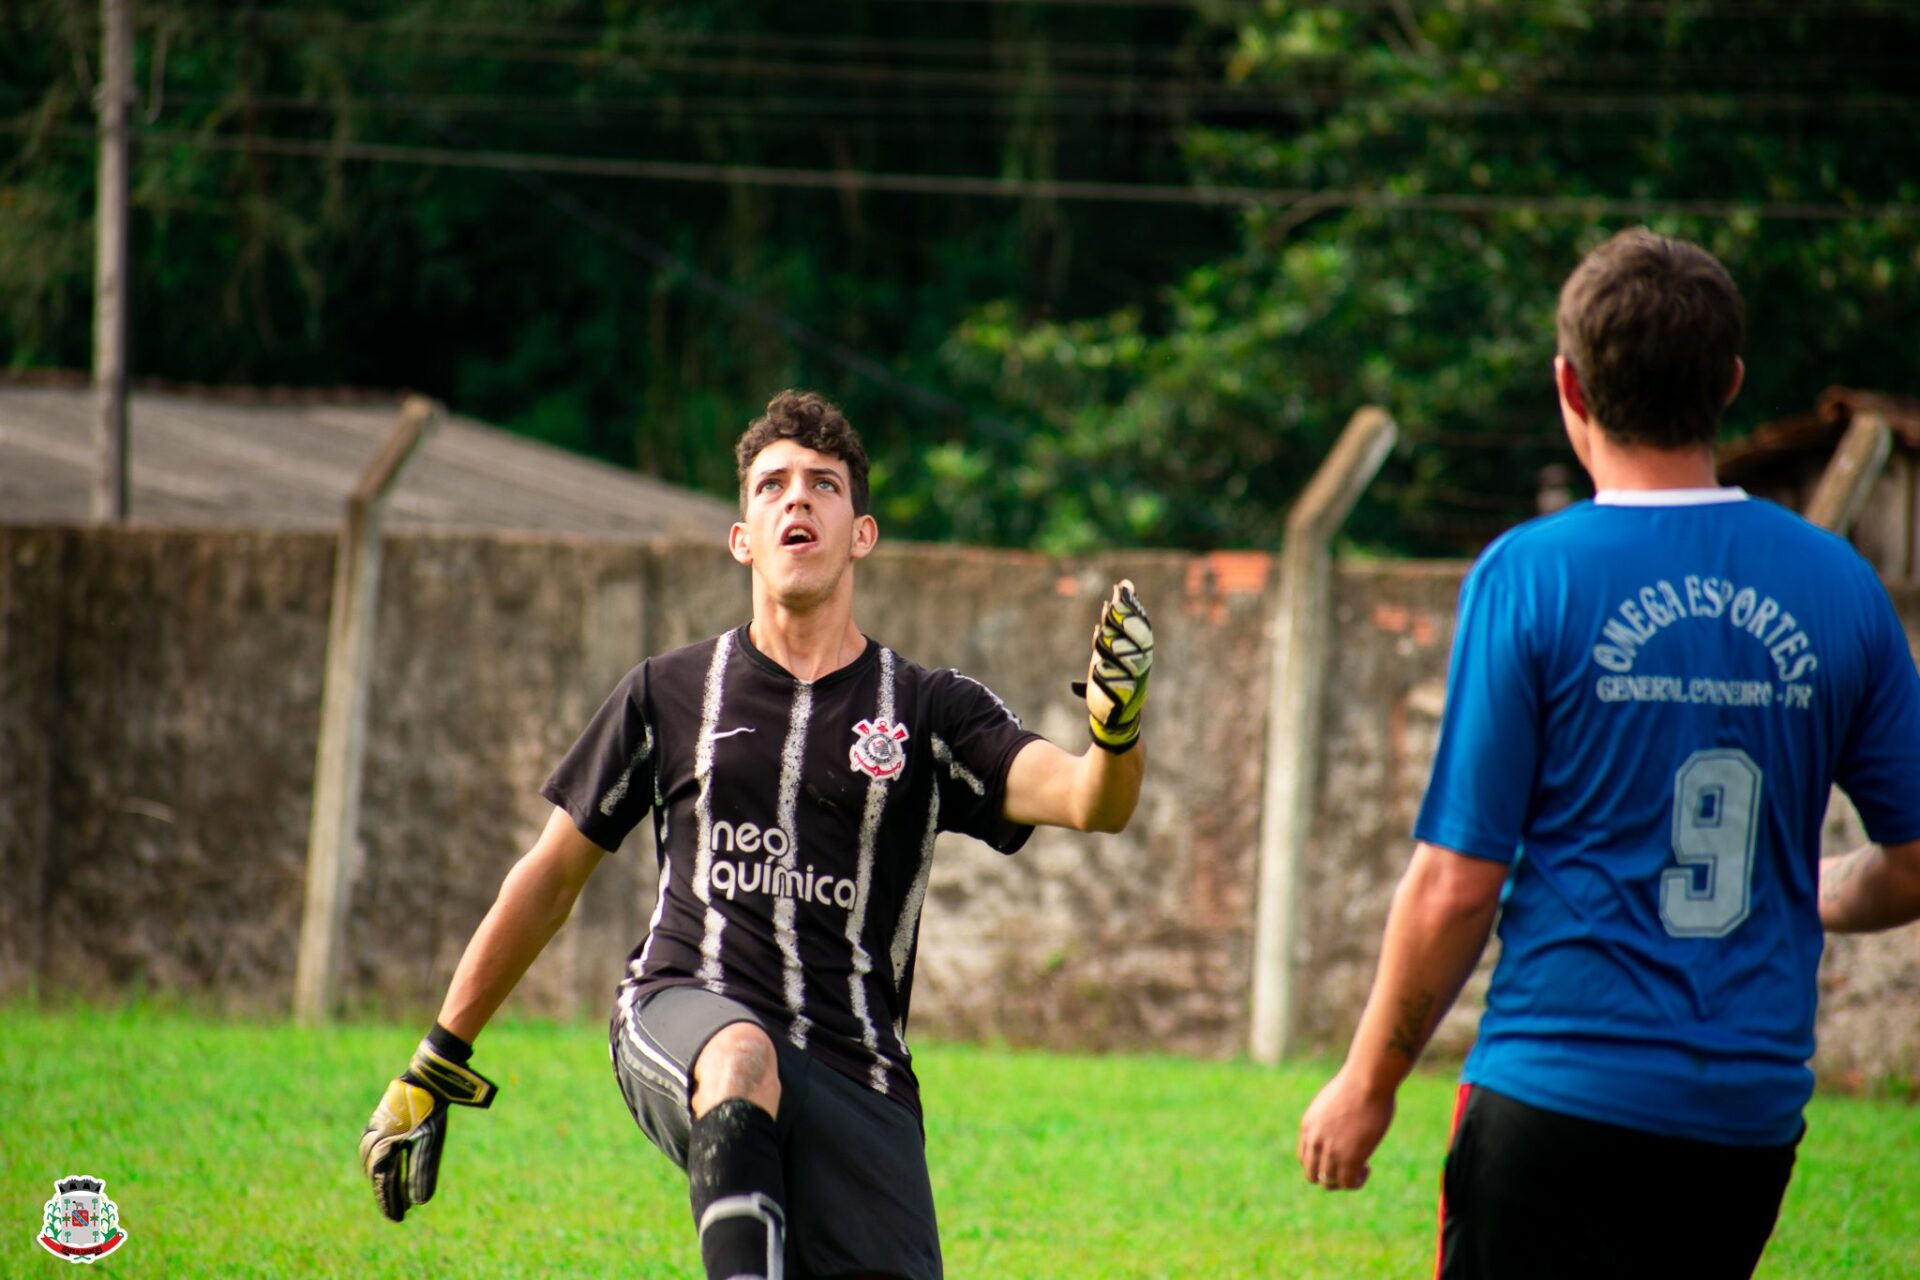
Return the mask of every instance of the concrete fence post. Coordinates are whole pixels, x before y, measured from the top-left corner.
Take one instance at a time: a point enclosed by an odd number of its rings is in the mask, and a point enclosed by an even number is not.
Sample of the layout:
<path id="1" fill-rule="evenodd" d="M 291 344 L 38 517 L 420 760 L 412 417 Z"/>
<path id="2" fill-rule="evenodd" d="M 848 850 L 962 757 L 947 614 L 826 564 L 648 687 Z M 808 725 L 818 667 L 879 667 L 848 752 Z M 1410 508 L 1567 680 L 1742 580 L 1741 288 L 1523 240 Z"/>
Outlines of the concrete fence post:
<path id="1" fill-rule="evenodd" d="M 378 610 L 382 523 L 387 500 L 408 461 L 439 421 L 443 410 L 435 402 L 418 396 L 407 398 L 392 434 L 362 474 L 350 496 L 335 562 L 306 870 L 305 895 L 295 976 L 294 1013 L 301 1023 L 318 1023 L 332 1016 L 340 941 L 354 865 L 373 633 Z"/>
<path id="2" fill-rule="evenodd" d="M 1250 1048 L 1255 1060 L 1271 1066 L 1293 1050 L 1298 1015 L 1295 967 L 1301 913 L 1300 888 L 1316 788 L 1331 596 L 1331 540 L 1390 452 L 1396 437 L 1396 426 L 1384 410 L 1366 406 L 1354 414 L 1339 439 L 1290 512 L 1286 524 L 1278 592 L 1269 640 L 1271 658 L 1254 933 Z"/>
<path id="3" fill-rule="evenodd" d="M 1856 413 L 1820 480 L 1804 514 L 1810 522 L 1844 536 L 1856 518 L 1890 457 L 1892 442 L 1890 426 L 1882 414 L 1870 410 Z"/>

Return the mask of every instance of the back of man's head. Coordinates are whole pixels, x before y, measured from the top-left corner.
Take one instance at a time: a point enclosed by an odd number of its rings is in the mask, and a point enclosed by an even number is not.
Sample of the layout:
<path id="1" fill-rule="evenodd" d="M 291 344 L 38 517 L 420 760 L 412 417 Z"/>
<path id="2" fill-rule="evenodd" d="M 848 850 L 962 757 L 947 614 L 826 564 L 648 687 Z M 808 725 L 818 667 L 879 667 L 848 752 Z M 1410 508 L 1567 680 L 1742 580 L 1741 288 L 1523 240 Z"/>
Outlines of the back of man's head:
<path id="1" fill-rule="evenodd" d="M 1711 444 L 1732 386 L 1744 334 L 1744 303 L 1728 272 L 1711 254 L 1696 245 L 1637 228 L 1618 233 L 1586 256 L 1565 283 L 1559 297 L 1556 323 L 1559 349 L 1579 378 L 1589 418 L 1619 443 L 1670 449 Z"/>
<path id="2" fill-rule="evenodd" d="M 742 512 L 746 509 L 748 497 L 747 486 L 750 466 L 759 453 L 779 440 L 791 440 L 804 447 L 835 458 L 846 465 L 853 509 L 857 516 L 869 513 L 868 458 L 859 436 L 839 408 L 815 392 L 786 390 L 773 397 L 762 416 L 754 420 L 736 443 L 735 450 Z"/>

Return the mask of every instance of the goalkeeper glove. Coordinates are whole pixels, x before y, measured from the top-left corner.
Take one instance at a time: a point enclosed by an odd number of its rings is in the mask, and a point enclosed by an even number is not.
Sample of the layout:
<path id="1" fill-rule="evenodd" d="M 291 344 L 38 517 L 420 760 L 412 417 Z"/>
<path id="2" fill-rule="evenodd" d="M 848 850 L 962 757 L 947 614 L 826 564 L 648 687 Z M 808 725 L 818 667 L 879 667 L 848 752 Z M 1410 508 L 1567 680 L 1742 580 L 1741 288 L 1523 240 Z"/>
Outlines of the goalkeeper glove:
<path id="1" fill-rule="evenodd" d="M 399 1223 L 410 1206 L 426 1203 L 434 1193 L 449 1104 L 488 1108 L 498 1090 L 494 1084 L 465 1065 L 472 1046 L 436 1023 L 416 1051 L 407 1069 L 391 1082 L 361 1136 L 359 1150 L 363 1170 L 371 1180 L 377 1201 L 387 1217 Z"/>
<path id="2" fill-rule="evenodd" d="M 1075 694 L 1084 696 L 1089 710 L 1090 731 L 1095 745 L 1115 754 L 1130 750 L 1138 740 L 1153 654 L 1152 626 L 1130 580 L 1123 580 L 1114 586 L 1111 597 L 1104 605 L 1095 634 L 1087 681 L 1072 684 Z"/>

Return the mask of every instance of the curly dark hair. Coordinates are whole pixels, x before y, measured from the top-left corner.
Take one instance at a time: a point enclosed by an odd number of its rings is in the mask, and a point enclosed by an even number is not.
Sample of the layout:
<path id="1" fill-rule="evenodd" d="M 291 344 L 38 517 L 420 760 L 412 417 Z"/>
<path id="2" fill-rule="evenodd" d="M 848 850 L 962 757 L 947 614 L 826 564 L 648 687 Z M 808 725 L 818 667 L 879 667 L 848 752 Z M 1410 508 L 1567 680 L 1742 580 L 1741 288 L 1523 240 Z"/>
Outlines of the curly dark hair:
<path id="1" fill-rule="evenodd" d="M 1670 448 L 1712 443 L 1728 396 L 1744 334 L 1744 303 L 1737 287 L 1721 263 L 1700 246 L 1637 228 L 1620 232 L 1590 252 L 1569 277 L 1559 295 L 1556 323 L 1559 351 L 1577 372 L 1591 417 L 1617 442 Z"/>
<path id="2" fill-rule="evenodd" d="M 817 393 L 789 390 L 780 392 L 770 400 L 763 415 L 752 422 L 734 446 L 741 509 L 744 514 L 748 501 L 748 474 L 752 461 L 762 451 L 779 440 L 792 440 L 805 447 L 836 458 L 847 466 L 854 514 L 867 515 L 869 510 L 868 456 L 858 435 L 839 408 Z"/>

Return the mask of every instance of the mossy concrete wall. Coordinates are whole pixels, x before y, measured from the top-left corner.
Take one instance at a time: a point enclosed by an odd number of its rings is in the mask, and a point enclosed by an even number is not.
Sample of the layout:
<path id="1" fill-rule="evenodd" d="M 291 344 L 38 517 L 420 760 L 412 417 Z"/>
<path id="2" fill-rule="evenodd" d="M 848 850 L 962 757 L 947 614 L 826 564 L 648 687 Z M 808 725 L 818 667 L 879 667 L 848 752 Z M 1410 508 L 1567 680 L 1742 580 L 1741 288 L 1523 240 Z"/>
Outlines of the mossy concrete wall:
<path id="1" fill-rule="evenodd" d="M 334 540 L 319 534 L 0 527 L 0 990 L 104 997 L 140 988 L 186 993 L 238 1011 L 287 1008 L 296 950 Z M 1133 576 L 1155 617 L 1157 644 L 1146 788 L 1134 824 L 1114 838 L 1044 830 L 1015 858 L 943 836 L 928 897 L 914 1006 L 915 1032 L 1051 1046 L 1237 1054 L 1246 1044 L 1268 646 L 1277 562 L 1263 555 L 1134 553 L 1071 562 L 1023 553 L 894 545 L 860 566 L 858 619 L 867 633 L 928 665 L 954 665 L 984 680 L 1041 733 L 1077 746 L 1084 719 L 1066 685 L 1080 674 L 1096 610 L 1114 576 Z M 429 1013 L 508 866 L 532 843 L 548 812 L 535 789 L 615 680 L 640 657 L 711 635 L 748 617 L 747 575 L 718 546 L 412 534 L 389 538 L 377 635 L 362 812 L 342 988 L 349 1007 L 387 1013 Z M 1436 738 L 1462 565 L 1379 562 L 1338 566 L 1319 788 L 1303 907 L 1303 1041 L 1330 1053 L 1345 1045 L 1364 997 Z M 1920 929 L 1832 942 L 1823 969 L 1822 1070 L 1836 1079 L 1920 1075 Z M 597 871 L 569 924 L 514 997 L 522 1011 L 597 1017 L 646 923 L 658 881 L 645 829 Z M 1439 1037 L 1456 1052 L 1471 1040 L 1479 979 Z M 1920 590 L 1894 592 L 1911 635 L 1920 637 Z M 1844 802 L 1829 821 L 1831 846 L 1859 838 Z"/>

